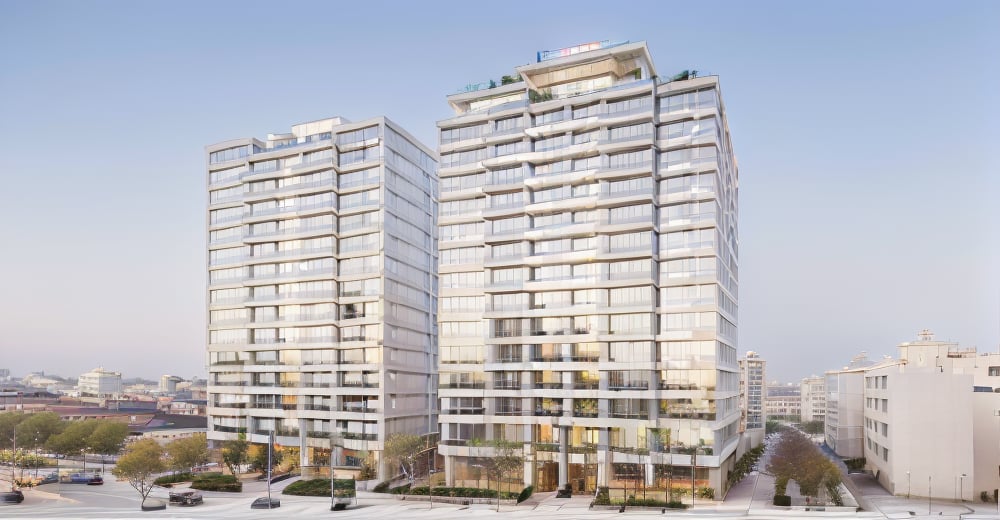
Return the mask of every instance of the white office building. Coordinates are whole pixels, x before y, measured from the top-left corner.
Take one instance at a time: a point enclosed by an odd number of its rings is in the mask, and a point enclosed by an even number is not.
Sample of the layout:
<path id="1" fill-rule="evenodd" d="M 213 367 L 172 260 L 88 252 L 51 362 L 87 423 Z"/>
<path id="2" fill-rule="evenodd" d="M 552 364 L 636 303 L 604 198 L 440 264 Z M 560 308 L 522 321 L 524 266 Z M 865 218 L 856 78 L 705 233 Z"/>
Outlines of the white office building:
<path id="1" fill-rule="evenodd" d="M 365 453 L 378 459 L 387 436 L 399 432 L 427 435 L 436 431 L 436 227 L 437 187 L 435 153 L 383 116 L 354 123 L 337 117 L 293 126 L 290 133 L 231 140 L 207 147 L 208 235 L 208 439 L 215 441 L 234 439 L 243 431 L 255 442 L 264 442 L 272 431 L 282 446 L 300 446 L 302 467 L 358 468 Z"/>
<path id="2" fill-rule="evenodd" d="M 864 370 L 876 364 L 863 352 L 851 359 L 849 364 L 838 370 L 825 372 L 826 412 L 824 421 L 824 442 L 840 457 L 850 459 L 863 457 L 864 447 L 864 411 L 863 407 L 864 387 Z"/>
<path id="3" fill-rule="evenodd" d="M 738 258 L 738 177 L 718 78 L 680 75 L 669 81 L 658 75 L 645 43 L 599 43 L 539 53 L 536 62 L 516 68 L 516 74 L 447 97 L 456 116 L 440 122 L 441 185 L 440 238 L 440 388 L 442 445 L 449 484 L 478 479 L 477 458 L 493 453 L 477 442 L 499 439 L 521 443 L 526 459 L 522 481 L 548 491 L 569 483 L 576 492 L 593 492 L 597 486 L 664 482 L 668 466 L 676 479 L 690 479 L 723 495 L 739 438 L 737 342 Z"/>
<path id="4" fill-rule="evenodd" d="M 826 378 L 821 376 L 813 376 L 801 380 L 800 388 L 801 410 L 801 422 L 816 421 L 825 422 L 826 410 Z"/>
<path id="5" fill-rule="evenodd" d="M 120 372 L 114 372 L 105 370 L 102 366 L 80 375 L 78 378 L 78 388 L 79 396 L 83 401 L 99 403 L 109 399 L 115 399 L 119 398 L 122 392 L 122 378 Z"/>
<path id="6" fill-rule="evenodd" d="M 1000 406 L 1000 353 L 977 353 L 976 348 L 963 348 L 953 342 L 935 341 L 931 332 L 923 330 L 918 341 L 899 344 L 899 359 L 869 368 L 864 374 L 864 456 L 868 467 L 885 488 L 896 495 L 931 496 L 936 499 L 978 501 L 984 491 L 991 501 L 993 490 L 1000 486 L 998 441 L 1000 437 L 997 414 Z"/>

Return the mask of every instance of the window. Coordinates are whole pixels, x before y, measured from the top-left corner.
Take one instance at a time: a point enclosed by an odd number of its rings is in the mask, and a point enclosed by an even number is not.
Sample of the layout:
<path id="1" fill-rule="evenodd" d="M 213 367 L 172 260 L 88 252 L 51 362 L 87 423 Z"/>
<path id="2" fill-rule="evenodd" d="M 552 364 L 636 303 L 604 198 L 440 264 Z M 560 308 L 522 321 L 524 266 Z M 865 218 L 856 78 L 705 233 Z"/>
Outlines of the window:
<path id="1" fill-rule="evenodd" d="M 537 115 L 535 123 L 537 125 L 541 125 L 561 121 L 563 120 L 565 115 L 564 110 L 560 109 L 558 110 L 552 111 Z"/>
<path id="2" fill-rule="evenodd" d="M 249 146 L 240 146 L 210 153 L 209 164 L 213 164 L 235 160 L 247 157 L 249 154 Z"/>
<path id="3" fill-rule="evenodd" d="M 988 370 L 988 376 L 1000 376 L 1000 366 L 990 366 Z"/>

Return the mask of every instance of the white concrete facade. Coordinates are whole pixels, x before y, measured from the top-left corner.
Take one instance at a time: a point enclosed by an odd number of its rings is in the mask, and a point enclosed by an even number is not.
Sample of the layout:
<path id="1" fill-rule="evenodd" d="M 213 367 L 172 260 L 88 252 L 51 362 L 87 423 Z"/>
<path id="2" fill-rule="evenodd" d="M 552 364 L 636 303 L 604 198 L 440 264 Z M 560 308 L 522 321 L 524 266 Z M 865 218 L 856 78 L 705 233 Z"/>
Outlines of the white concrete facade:
<path id="1" fill-rule="evenodd" d="M 827 394 L 825 424 L 824 423 L 825 443 L 841 458 L 858 458 L 864 456 L 864 368 L 845 369 L 836 371 L 828 371 L 825 375 L 825 386 Z"/>
<path id="2" fill-rule="evenodd" d="M 208 439 L 220 442 L 246 431 L 253 442 L 264 442 L 273 430 L 281 445 L 301 447 L 301 465 L 358 467 L 365 453 L 378 455 L 387 436 L 399 432 L 427 435 L 436 432 L 436 318 L 437 256 L 435 220 L 438 188 L 435 153 L 383 116 L 353 123 L 337 117 L 292 126 L 291 133 L 233 140 L 206 147 L 208 203 Z"/>
<path id="3" fill-rule="evenodd" d="M 802 380 L 800 387 L 801 411 L 801 421 L 805 422 L 810 421 L 825 421 L 826 411 L 826 382 L 825 377 L 817 376 L 813 376 Z"/>
<path id="4" fill-rule="evenodd" d="M 753 351 L 748 351 L 745 358 L 739 360 L 740 372 L 740 388 L 741 432 L 749 430 L 765 428 L 767 417 L 765 406 L 765 400 L 767 396 L 766 373 L 766 361 Z"/>
<path id="5" fill-rule="evenodd" d="M 645 43 L 606 46 L 520 67 L 513 82 L 449 96 L 456 117 L 441 122 L 440 302 L 442 446 L 449 484 L 470 478 L 476 457 L 489 455 L 489 449 L 469 446 L 471 441 L 501 439 L 523 443 L 526 462 L 523 481 L 545 491 L 568 484 L 581 491 L 639 475 L 651 484 L 668 458 L 678 476 L 691 470 L 692 457 L 670 448 L 698 449 L 696 480 L 722 494 L 738 443 L 737 290 L 737 171 L 717 77 L 659 81 Z"/>
<path id="6" fill-rule="evenodd" d="M 924 330 L 920 341 L 899 344 L 899 359 L 873 367 L 865 372 L 864 405 L 865 458 L 868 466 L 887 490 L 897 495 L 932 496 L 937 499 L 978 500 L 982 491 L 991 492 L 1000 485 L 998 474 L 1000 427 L 996 413 L 1000 407 L 1000 354 L 993 353 L 978 355 L 975 349 L 960 348 L 957 343 L 934 341 L 930 333 Z"/>
<path id="7" fill-rule="evenodd" d="M 106 399 L 116 399 L 122 394 L 122 380 L 120 372 L 108 371 L 101 367 L 80 375 L 78 379 L 78 389 L 80 398 L 89 401 L 98 401 Z"/>

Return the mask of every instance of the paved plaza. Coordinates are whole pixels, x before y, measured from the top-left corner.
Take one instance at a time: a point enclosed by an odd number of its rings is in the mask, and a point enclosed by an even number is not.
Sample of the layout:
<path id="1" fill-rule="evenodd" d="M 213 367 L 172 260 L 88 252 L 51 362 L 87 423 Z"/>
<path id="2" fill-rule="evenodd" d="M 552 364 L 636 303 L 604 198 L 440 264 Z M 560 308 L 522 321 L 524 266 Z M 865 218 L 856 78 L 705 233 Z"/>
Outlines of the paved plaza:
<path id="1" fill-rule="evenodd" d="M 266 494 L 265 484 L 258 482 L 246 482 L 244 492 L 239 494 L 204 492 L 205 504 L 190 508 L 171 506 L 165 511 L 141 512 L 138 495 L 128 484 L 108 478 L 103 486 L 52 484 L 25 491 L 25 502 L 19 505 L 0 506 L 0 518 L 192 518 L 225 519 L 302 517 L 439 519 L 476 517 L 493 518 L 498 516 L 495 505 L 459 505 L 398 500 L 390 496 L 364 492 L 359 493 L 358 505 L 344 511 L 330 512 L 329 499 L 318 497 L 293 497 L 279 494 L 284 483 L 272 485 L 272 495 L 281 499 L 281 507 L 273 511 L 249 509 L 253 499 Z M 670 511 L 665 515 L 658 510 L 628 508 L 624 514 L 628 516 L 649 516 L 764 519 L 771 518 L 920 518 L 981 520 L 997 518 L 996 504 L 931 501 L 929 516 L 927 499 L 890 496 L 869 477 L 862 475 L 849 476 L 864 495 L 861 501 L 869 504 L 870 510 L 858 512 L 805 511 L 776 509 L 770 504 L 774 483 L 768 475 L 752 474 L 733 488 L 724 502 L 700 501 L 693 510 L 682 512 Z M 501 506 L 500 515 L 521 518 L 595 518 L 621 516 L 617 510 L 594 510 L 589 507 L 591 497 L 585 496 L 563 499 L 540 495 L 526 504 Z M 157 488 L 151 497 L 163 499 L 167 497 L 167 489 Z"/>

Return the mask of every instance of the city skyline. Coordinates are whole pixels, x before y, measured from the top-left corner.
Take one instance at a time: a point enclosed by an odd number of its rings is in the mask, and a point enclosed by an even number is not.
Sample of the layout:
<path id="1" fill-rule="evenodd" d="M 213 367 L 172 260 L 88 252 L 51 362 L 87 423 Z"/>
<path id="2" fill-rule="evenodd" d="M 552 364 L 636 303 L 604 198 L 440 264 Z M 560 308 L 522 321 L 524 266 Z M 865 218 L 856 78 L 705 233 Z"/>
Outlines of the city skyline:
<path id="1" fill-rule="evenodd" d="M 481 7 L 452 5 L 448 19 L 406 4 L 391 11 L 312 4 L 302 11 L 281 11 L 260 3 L 239 11 L 236 4 L 186 5 L 79 4 L 42 2 L 7 5 L 0 41 L 21 51 L 1 57 L 0 137 L 9 153 L 0 154 L 0 165 L 12 197 L 0 212 L 7 224 L 0 233 L 9 253 L 3 260 L 7 290 L 0 308 L 3 352 L 24 352 L 3 361 L 15 375 L 40 370 L 72 378 L 98 365 L 131 377 L 157 377 L 163 373 L 205 376 L 204 144 L 249 135 L 262 135 L 325 116 L 357 120 L 383 113 L 434 149 L 437 122 L 450 116 L 446 96 L 468 84 L 498 80 L 538 52 L 602 39 L 646 41 L 664 78 L 689 68 L 721 76 L 741 175 L 741 300 L 739 352 L 758 351 L 774 377 L 788 382 L 842 366 L 863 349 L 876 360 L 924 328 L 982 352 L 997 350 L 1000 318 L 998 221 L 996 158 L 981 152 L 1000 135 L 991 117 L 998 105 L 985 88 L 1000 78 L 987 50 L 996 47 L 996 35 L 987 33 L 998 8 L 989 2 L 962 3 L 945 10 L 926 3 L 802 7 L 791 3 L 725 4 L 723 9 L 688 4 L 628 3 L 619 8 L 643 15 L 606 21 L 598 4 L 574 4 L 574 10 L 538 5 L 489 14 L 492 39 L 480 36 Z M 379 39 L 362 38 L 376 21 L 393 29 Z M 960 79 L 972 86 L 961 92 L 953 87 Z"/>

